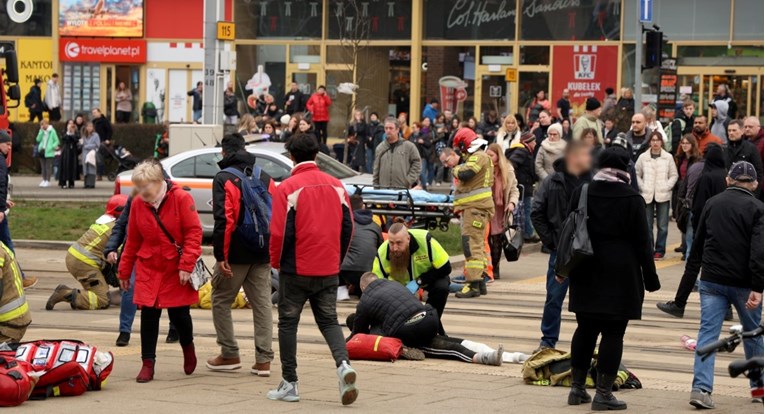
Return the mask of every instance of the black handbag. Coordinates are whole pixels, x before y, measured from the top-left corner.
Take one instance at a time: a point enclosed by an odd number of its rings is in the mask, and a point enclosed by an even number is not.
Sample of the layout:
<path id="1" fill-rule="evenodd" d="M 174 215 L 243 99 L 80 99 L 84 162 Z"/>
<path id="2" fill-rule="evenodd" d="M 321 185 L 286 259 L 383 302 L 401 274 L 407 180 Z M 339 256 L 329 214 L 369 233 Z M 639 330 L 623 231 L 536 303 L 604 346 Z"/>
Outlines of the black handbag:
<path id="1" fill-rule="evenodd" d="M 684 233 L 687 229 L 688 222 L 690 210 L 690 205 L 686 199 L 680 199 L 676 205 L 676 223 L 678 230 Z"/>
<path id="2" fill-rule="evenodd" d="M 555 267 L 555 275 L 567 278 L 572 270 L 585 259 L 593 256 L 594 252 L 592 246 L 587 227 L 587 204 L 588 188 L 589 184 L 584 184 L 582 188 L 578 205 L 576 210 L 572 211 L 564 221 L 558 245 Z"/>
<path id="3" fill-rule="evenodd" d="M 105 263 L 101 270 L 107 284 L 115 288 L 120 287 L 120 283 L 117 274 L 118 268 L 118 264 L 113 264 L 106 262 Z"/>
<path id="4" fill-rule="evenodd" d="M 520 254 L 521 256 L 524 241 L 523 237 L 522 230 L 518 225 L 511 225 L 506 227 L 501 236 L 502 247 L 505 257 L 508 262 L 513 262 L 519 260 Z"/>

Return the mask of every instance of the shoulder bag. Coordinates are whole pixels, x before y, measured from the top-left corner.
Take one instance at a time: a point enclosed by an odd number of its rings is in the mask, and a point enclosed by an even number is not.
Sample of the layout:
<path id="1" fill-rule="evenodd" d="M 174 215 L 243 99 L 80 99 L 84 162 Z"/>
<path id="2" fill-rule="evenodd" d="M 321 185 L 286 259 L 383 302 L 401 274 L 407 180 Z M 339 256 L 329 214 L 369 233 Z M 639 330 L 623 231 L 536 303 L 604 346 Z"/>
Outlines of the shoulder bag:
<path id="1" fill-rule="evenodd" d="M 196 262 L 195 268 L 191 273 L 191 277 L 189 282 L 193 288 L 193 289 L 198 291 L 211 277 L 211 273 L 204 263 L 203 259 L 199 257 Z M 182 247 L 178 244 L 163 224 L 156 209 L 152 207 L 150 209 L 161 230 L 177 250 L 180 258 L 183 253 Z"/>
<path id="2" fill-rule="evenodd" d="M 568 278 L 571 271 L 586 258 L 592 257 L 594 253 L 588 231 L 587 226 L 588 215 L 587 214 L 587 201 L 589 184 L 584 184 L 581 191 L 577 209 L 570 213 L 564 222 L 559 241 L 555 266 L 555 274 L 561 277 Z"/>

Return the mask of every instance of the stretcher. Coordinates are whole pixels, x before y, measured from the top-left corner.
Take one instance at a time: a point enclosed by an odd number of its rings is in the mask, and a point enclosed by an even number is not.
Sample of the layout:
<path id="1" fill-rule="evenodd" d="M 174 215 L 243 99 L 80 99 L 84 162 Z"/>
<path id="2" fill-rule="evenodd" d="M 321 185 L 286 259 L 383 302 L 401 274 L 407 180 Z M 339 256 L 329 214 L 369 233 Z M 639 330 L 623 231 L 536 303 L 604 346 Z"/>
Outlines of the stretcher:
<path id="1" fill-rule="evenodd" d="M 378 188 L 370 185 L 352 184 L 346 184 L 346 189 L 349 195 L 361 195 L 365 207 L 375 215 L 390 217 L 401 217 L 405 218 L 410 228 L 419 228 L 431 230 L 438 229 L 444 231 L 448 230 L 450 220 L 455 217 L 453 209 L 453 195 L 433 193 L 427 191 L 402 188 Z"/>

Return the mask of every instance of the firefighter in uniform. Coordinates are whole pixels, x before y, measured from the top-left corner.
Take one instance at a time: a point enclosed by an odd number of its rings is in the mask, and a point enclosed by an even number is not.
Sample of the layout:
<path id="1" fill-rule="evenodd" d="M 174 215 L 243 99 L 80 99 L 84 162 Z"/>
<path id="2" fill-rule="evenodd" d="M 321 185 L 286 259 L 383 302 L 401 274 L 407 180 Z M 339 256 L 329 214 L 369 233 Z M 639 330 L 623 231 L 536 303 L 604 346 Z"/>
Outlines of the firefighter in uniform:
<path id="1" fill-rule="evenodd" d="M 16 262 L 15 257 L 12 251 L 0 242 L 0 270 L 2 273 L 2 281 L 0 281 L 0 343 L 7 342 L 20 342 L 31 322 L 31 316 L 24 292 L 22 279 L 20 270 Z"/>
<path id="2" fill-rule="evenodd" d="M 128 197 L 124 195 L 114 195 L 108 201 L 105 214 L 98 218 L 83 236 L 69 248 L 65 261 L 68 271 L 81 285 L 83 289 L 73 289 L 62 284 L 56 288 L 46 304 L 46 310 L 52 310 L 56 303 L 63 302 L 69 302 L 72 309 L 93 310 L 108 308 L 110 303 L 108 292 L 109 288 L 102 271 L 104 265 L 103 252 L 108 241 L 115 223 L 125 206 Z"/>
<path id="3" fill-rule="evenodd" d="M 465 265 L 466 284 L 462 290 L 455 295 L 459 298 L 471 298 L 486 294 L 486 282 L 484 278 L 488 261 L 484 243 L 489 222 L 494 213 L 494 204 L 492 196 L 493 175 L 493 164 L 490 158 L 484 151 L 488 144 L 486 140 L 477 137 L 473 131 L 467 128 L 461 128 L 456 135 L 468 135 L 463 141 L 467 151 L 465 162 L 459 165 L 460 156 L 449 148 L 445 149 L 440 156 L 440 160 L 444 166 L 452 169 L 456 182 L 454 205 L 455 212 L 461 213 L 461 232 L 463 249 L 466 260 Z"/>

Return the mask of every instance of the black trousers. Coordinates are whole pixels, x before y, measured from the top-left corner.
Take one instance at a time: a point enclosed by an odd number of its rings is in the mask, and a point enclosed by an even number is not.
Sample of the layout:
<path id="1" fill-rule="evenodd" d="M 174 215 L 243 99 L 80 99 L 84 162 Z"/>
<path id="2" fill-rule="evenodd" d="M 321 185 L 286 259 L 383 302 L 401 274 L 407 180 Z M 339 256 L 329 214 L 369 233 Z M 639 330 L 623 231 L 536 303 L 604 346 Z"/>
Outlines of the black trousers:
<path id="1" fill-rule="evenodd" d="M 119 123 L 129 123 L 131 119 L 132 112 L 124 111 L 116 111 L 116 122 Z"/>
<path id="2" fill-rule="evenodd" d="M 488 240 L 490 248 L 491 258 L 493 269 L 494 279 L 500 279 L 500 264 L 503 258 L 502 239 L 502 234 L 495 235 L 490 235 Z"/>
<path id="3" fill-rule="evenodd" d="M 432 307 L 426 311 L 412 316 L 409 321 L 397 330 L 394 336 L 400 339 L 406 346 L 421 349 L 428 357 L 459 360 L 466 362 L 472 362 L 475 353 L 461 345 L 463 339 L 444 336 L 439 334 L 441 326 L 439 317 L 436 311 Z"/>
<path id="4" fill-rule="evenodd" d="M 428 293 L 428 297 L 426 303 L 432 306 L 437 311 L 439 318 L 442 316 L 446 305 L 449 294 L 449 289 L 450 279 L 447 277 L 437 278 L 436 281 L 425 286 L 422 288 Z"/>
<path id="5" fill-rule="evenodd" d="M 623 340 L 628 320 L 601 319 L 598 315 L 587 315 L 579 313 L 576 315 L 577 327 L 572 339 L 571 349 L 572 367 L 582 370 L 589 370 L 598 337 L 601 336 L 597 362 L 598 372 L 607 375 L 616 375 L 621 361 L 623 349 Z"/>
<path id="6" fill-rule="evenodd" d="M 317 137 L 319 142 L 326 145 L 327 141 L 327 137 L 328 131 L 327 132 L 328 125 L 328 121 L 315 121 L 314 124 Z"/>
<path id="7" fill-rule="evenodd" d="M 141 349 L 142 359 L 156 359 L 156 348 L 159 331 L 159 321 L 163 310 L 158 308 L 143 307 L 141 310 Z M 193 342 L 193 326 L 189 306 L 181 306 L 167 309 L 171 324 L 178 332 L 180 345 L 185 346 Z"/>
<path id="8" fill-rule="evenodd" d="M 53 108 L 49 109 L 49 120 L 52 122 L 56 122 L 61 120 L 61 109 L 62 108 L 58 107 L 57 108 Z"/>

